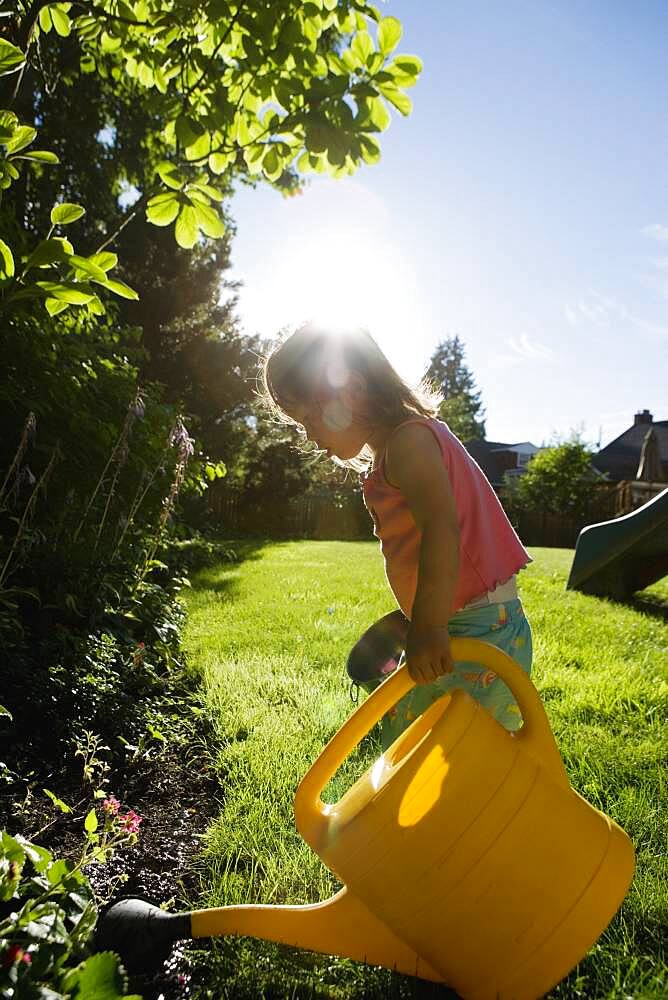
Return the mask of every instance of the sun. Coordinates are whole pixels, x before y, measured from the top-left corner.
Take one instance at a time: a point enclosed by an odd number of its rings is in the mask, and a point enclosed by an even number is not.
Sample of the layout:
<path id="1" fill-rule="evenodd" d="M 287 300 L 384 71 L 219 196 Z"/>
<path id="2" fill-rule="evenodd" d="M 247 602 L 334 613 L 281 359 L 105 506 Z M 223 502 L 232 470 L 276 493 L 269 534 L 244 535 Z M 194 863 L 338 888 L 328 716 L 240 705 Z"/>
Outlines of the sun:
<path id="1" fill-rule="evenodd" d="M 422 338 L 419 284 L 409 253 L 390 226 L 389 216 L 379 196 L 359 183 L 352 183 L 344 191 L 323 185 L 289 205 L 290 213 L 281 218 L 280 238 L 274 232 L 270 237 L 271 251 L 263 259 L 262 289 L 260 296 L 247 286 L 243 295 L 262 334 L 275 335 L 282 329 L 291 329 L 309 320 L 333 327 L 367 329 L 403 376 L 411 380 L 420 379 L 425 367 L 418 345 Z"/>

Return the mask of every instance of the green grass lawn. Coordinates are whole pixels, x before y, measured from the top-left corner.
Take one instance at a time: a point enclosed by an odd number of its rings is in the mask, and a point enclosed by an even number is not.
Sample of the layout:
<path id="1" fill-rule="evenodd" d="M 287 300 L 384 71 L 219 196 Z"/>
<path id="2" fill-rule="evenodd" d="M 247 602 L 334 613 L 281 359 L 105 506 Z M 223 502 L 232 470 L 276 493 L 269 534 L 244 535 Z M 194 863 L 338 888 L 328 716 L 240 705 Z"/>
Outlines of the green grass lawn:
<path id="1" fill-rule="evenodd" d="M 205 835 L 201 869 L 203 895 L 197 906 L 254 902 L 303 903 L 325 899 L 340 886 L 297 834 L 291 808 L 297 783 L 328 740 L 353 709 L 344 670 L 348 650 L 368 625 L 395 606 L 385 579 L 376 542 L 303 542 L 236 545 L 240 559 L 199 572 L 187 597 L 189 618 L 185 640 L 191 663 L 201 674 L 218 741 L 209 751 L 216 756 L 221 781 L 220 818 Z M 664 948 L 668 927 L 668 867 L 666 861 L 666 719 L 668 715 L 668 631 L 661 607 L 668 608 L 668 579 L 646 592 L 630 606 L 564 591 L 572 554 L 571 550 L 535 549 L 533 564 L 521 574 L 521 595 L 534 632 L 534 681 L 542 696 L 573 787 L 624 827 L 637 847 L 637 873 L 621 912 L 584 960 L 549 996 L 602 998 L 665 998 L 668 994 L 668 972 Z M 194 952 L 193 995 L 232 998 L 369 998 L 445 996 L 445 990 L 379 969 L 249 939 L 230 938 Z M 369 739 L 333 780 L 332 795 L 341 794 L 375 750 Z"/>

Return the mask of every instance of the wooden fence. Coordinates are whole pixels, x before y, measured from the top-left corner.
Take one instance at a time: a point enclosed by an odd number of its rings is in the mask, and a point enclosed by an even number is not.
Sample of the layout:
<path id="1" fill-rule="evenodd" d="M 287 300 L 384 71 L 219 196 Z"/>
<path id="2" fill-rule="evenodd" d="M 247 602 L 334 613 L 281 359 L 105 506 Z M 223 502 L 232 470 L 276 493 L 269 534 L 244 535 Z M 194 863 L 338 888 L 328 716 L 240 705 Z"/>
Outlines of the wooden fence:
<path id="1" fill-rule="evenodd" d="M 319 494 L 287 499 L 276 496 L 269 505 L 245 504 L 239 491 L 214 488 L 209 491 L 209 510 L 216 525 L 228 535 L 256 535 L 275 538 L 308 538 L 324 540 L 359 540 L 373 537 L 372 523 L 360 494 L 334 499 L 329 494 Z"/>
<path id="2" fill-rule="evenodd" d="M 258 535 L 263 537 L 356 540 L 373 538 L 372 524 L 359 493 L 346 497 L 334 497 L 326 493 L 287 499 L 275 497 L 270 504 L 258 505 L 245 504 L 240 493 L 217 484 L 209 490 L 209 509 L 217 526 L 230 536 Z M 510 518 L 522 542 L 529 546 L 574 548 L 579 532 L 587 525 L 625 515 L 665 488 L 667 484 L 643 484 L 623 482 L 617 484 L 601 484 L 584 516 L 578 518 L 545 511 L 513 511 Z"/>

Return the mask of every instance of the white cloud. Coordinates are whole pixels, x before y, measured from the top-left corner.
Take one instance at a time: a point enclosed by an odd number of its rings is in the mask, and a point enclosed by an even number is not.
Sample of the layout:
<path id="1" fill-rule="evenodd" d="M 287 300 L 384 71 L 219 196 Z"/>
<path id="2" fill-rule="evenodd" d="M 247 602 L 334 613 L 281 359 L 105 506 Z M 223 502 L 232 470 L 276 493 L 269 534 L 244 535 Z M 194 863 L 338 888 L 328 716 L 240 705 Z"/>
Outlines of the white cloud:
<path id="1" fill-rule="evenodd" d="M 568 304 L 564 307 L 567 321 L 574 326 L 581 320 L 601 326 L 608 326 L 614 315 L 618 313 L 620 308 L 617 302 L 594 291 L 590 290 L 587 299 L 581 299 L 573 305 Z"/>
<path id="2" fill-rule="evenodd" d="M 509 346 L 516 356 L 524 360 L 539 361 L 555 361 L 555 354 L 551 349 L 542 344 L 537 341 L 531 341 L 526 334 L 522 334 L 519 338 L 511 337 L 506 340 L 507 345 Z"/>
<path id="3" fill-rule="evenodd" d="M 583 321 L 602 327 L 619 327 L 625 325 L 634 327 L 650 338 L 664 343 L 668 341 L 668 324 L 656 324 L 632 313 L 623 303 L 590 290 L 588 299 L 582 299 L 573 306 L 565 305 L 566 316 L 571 326 Z M 644 283 L 668 296 L 668 257 L 654 263 L 661 268 L 661 273 L 641 277 Z"/>
<path id="4" fill-rule="evenodd" d="M 653 239 L 664 242 L 668 241 L 668 226 L 662 224 L 657 223 L 645 226 L 642 230 L 643 234 Z"/>
<path id="5" fill-rule="evenodd" d="M 564 309 L 565 314 L 566 318 L 570 325 L 576 326 L 578 322 L 578 317 L 576 311 L 567 304 Z"/>
<path id="6" fill-rule="evenodd" d="M 653 271 L 640 275 L 641 282 L 647 287 L 658 293 L 663 297 L 668 297 L 668 257 L 656 258 L 651 261 L 653 267 Z"/>

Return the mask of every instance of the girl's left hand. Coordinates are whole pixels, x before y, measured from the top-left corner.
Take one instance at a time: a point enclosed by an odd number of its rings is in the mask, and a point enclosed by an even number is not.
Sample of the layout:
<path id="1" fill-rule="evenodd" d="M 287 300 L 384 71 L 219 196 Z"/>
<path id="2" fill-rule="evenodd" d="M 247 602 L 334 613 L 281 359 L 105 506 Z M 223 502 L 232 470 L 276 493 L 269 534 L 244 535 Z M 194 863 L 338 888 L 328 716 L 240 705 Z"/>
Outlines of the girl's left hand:
<path id="1" fill-rule="evenodd" d="M 426 684 L 434 681 L 444 674 L 452 672 L 453 668 L 453 663 L 450 651 L 450 639 L 447 625 L 439 626 L 419 626 L 412 624 L 408 633 L 406 652 L 406 657 L 409 674 L 414 681 L 419 684 Z"/>

